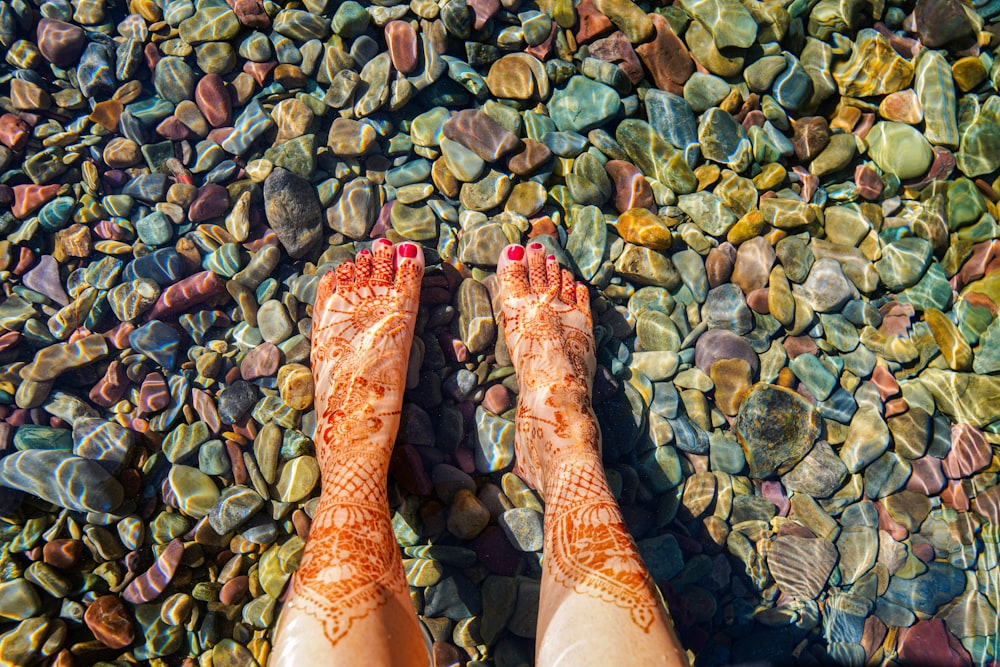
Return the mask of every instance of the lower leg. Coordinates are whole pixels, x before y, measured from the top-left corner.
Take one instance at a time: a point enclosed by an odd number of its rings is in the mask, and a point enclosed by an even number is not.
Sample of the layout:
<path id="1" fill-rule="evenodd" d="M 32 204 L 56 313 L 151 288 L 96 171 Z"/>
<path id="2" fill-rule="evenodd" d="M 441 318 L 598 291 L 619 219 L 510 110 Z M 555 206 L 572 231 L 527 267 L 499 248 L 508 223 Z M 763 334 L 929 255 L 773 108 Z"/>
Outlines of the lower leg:
<path id="1" fill-rule="evenodd" d="M 503 309 L 504 331 L 518 378 L 519 392 L 515 443 L 519 472 L 545 496 L 545 545 L 538 620 L 536 663 L 539 667 L 621 664 L 652 664 L 679 667 L 688 663 L 662 599 L 627 530 L 619 508 L 607 484 L 600 455 L 600 437 L 590 398 L 596 363 L 587 289 L 573 281 L 571 273 L 560 268 L 553 257 L 545 257 L 539 243 L 527 247 L 511 246 L 503 252 L 497 270 Z"/>
<path id="2" fill-rule="evenodd" d="M 398 428 L 406 364 L 415 321 L 423 259 L 417 247 L 408 243 L 395 250 L 388 241 L 377 241 L 372 255 L 363 250 L 355 263 L 347 263 L 321 281 L 313 314 L 312 361 L 316 384 L 317 423 L 315 440 L 323 487 L 300 565 L 296 571 L 278 623 L 270 665 L 347 665 L 423 667 L 428 664 L 427 650 L 411 603 L 386 499 L 386 477 L 389 459 Z"/>

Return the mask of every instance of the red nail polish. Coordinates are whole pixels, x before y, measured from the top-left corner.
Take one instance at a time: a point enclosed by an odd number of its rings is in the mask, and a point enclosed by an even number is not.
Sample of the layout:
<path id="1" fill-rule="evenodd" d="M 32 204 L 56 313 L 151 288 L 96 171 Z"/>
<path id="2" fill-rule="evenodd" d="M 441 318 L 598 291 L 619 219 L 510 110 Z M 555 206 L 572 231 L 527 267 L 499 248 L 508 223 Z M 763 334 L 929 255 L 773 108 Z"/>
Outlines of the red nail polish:
<path id="1" fill-rule="evenodd" d="M 415 245 L 408 243 L 402 243 L 398 248 L 399 255 L 405 258 L 415 258 L 417 255 L 417 248 Z"/>
<path id="2" fill-rule="evenodd" d="M 517 261 L 523 259 L 524 255 L 524 248 L 519 245 L 513 245 L 508 248 L 508 258 L 512 260 Z"/>
<path id="3" fill-rule="evenodd" d="M 533 250 L 539 250 L 543 248 L 542 244 L 541 244 L 537 242 L 533 242 L 529 247 Z"/>
<path id="4" fill-rule="evenodd" d="M 359 255 L 366 255 L 370 254 L 370 251 L 366 248 L 359 251 Z"/>
<path id="5" fill-rule="evenodd" d="M 377 242 L 383 245 L 392 245 L 392 242 L 385 238 L 379 238 Z"/>
<path id="6" fill-rule="evenodd" d="M 553 261 L 556 259 L 554 255 L 551 254 L 547 256 L 547 260 Z"/>

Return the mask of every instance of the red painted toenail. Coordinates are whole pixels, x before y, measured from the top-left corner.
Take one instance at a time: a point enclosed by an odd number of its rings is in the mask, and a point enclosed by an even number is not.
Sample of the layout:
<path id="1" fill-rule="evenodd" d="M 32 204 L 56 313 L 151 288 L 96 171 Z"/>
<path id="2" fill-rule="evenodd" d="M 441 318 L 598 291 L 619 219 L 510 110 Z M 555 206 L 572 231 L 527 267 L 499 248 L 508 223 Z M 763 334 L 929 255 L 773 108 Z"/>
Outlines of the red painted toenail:
<path id="1" fill-rule="evenodd" d="M 543 248 L 542 244 L 535 242 L 529 245 L 529 247 L 533 250 L 539 250 Z"/>
<path id="2" fill-rule="evenodd" d="M 366 255 L 370 254 L 370 251 L 367 249 L 363 249 L 359 251 L 359 255 Z"/>
<path id="3" fill-rule="evenodd" d="M 379 238 L 377 242 L 383 245 L 387 246 L 392 245 L 392 242 L 385 238 Z"/>
<path id="4" fill-rule="evenodd" d="M 415 258 L 417 255 L 417 248 L 415 245 L 408 243 L 404 243 L 399 246 L 398 251 L 401 256 L 407 258 Z"/>
<path id="5" fill-rule="evenodd" d="M 515 245 L 508 248 L 508 258 L 512 260 L 517 261 L 523 259 L 524 253 L 524 247 L 517 245 Z"/>
<path id="6" fill-rule="evenodd" d="M 550 254 L 550 255 L 547 256 L 547 260 L 553 261 L 556 259 L 555 256 Z"/>

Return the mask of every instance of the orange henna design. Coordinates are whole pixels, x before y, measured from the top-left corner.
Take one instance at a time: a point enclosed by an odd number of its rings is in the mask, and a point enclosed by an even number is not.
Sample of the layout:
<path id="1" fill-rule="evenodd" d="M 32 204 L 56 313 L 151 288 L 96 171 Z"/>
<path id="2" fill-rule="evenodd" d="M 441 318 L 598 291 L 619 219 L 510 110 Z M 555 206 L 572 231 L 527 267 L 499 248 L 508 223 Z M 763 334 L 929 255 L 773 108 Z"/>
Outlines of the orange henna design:
<path id="1" fill-rule="evenodd" d="M 598 598 L 628 611 L 634 623 L 648 634 L 657 615 L 658 599 L 652 593 L 649 574 L 624 523 L 619 509 L 607 486 L 601 462 L 595 456 L 574 460 L 573 465 L 559 467 L 561 471 L 546 482 L 549 490 L 548 512 L 545 523 L 545 554 L 556 581 L 578 593 Z"/>
<path id="2" fill-rule="evenodd" d="M 386 477 L 389 458 L 399 422 L 407 363 L 418 305 L 424 258 L 416 247 L 395 249 L 385 240 L 373 243 L 373 252 L 361 251 L 355 263 L 346 262 L 321 279 L 314 308 L 311 356 L 316 384 L 316 448 L 324 488 L 302 559 L 290 589 L 297 605 L 321 624 L 331 645 L 344 637 L 352 624 L 408 590 L 394 536 L 386 496 Z"/>

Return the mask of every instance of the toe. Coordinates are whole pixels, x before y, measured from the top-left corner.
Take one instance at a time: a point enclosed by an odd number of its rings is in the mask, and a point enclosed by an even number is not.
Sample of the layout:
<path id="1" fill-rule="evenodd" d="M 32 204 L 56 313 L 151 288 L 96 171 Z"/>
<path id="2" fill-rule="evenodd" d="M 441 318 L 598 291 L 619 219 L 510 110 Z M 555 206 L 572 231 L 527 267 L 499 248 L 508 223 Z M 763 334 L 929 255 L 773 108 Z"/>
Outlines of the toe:
<path id="1" fill-rule="evenodd" d="M 373 271 L 373 262 L 371 252 L 366 249 L 362 249 L 358 254 L 356 259 L 355 278 L 354 283 L 356 287 L 363 287 L 368 285 Z"/>
<path id="2" fill-rule="evenodd" d="M 337 281 L 336 274 L 332 271 L 328 271 L 321 277 L 316 290 L 316 295 L 313 307 L 313 317 L 316 318 L 321 313 L 325 311 L 330 298 L 336 289 L 337 285 Z"/>
<path id="3" fill-rule="evenodd" d="M 548 290 L 548 284 L 546 270 L 546 263 L 544 247 L 541 243 L 533 242 L 527 247 L 527 260 L 529 280 L 531 291 L 536 294 L 545 294 Z"/>
<path id="4" fill-rule="evenodd" d="M 568 305 L 576 305 L 576 289 L 573 274 L 565 269 L 561 269 L 560 294 L 560 298 L 562 302 Z"/>
<path id="5" fill-rule="evenodd" d="M 422 248 L 417 244 L 405 242 L 395 247 L 395 286 L 402 291 L 415 292 L 418 296 L 425 263 Z"/>
<path id="6" fill-rule="evenodd" d="M 558 261 L 554 255 L 548 255 L 546 258 L 546 281 L 549 292 L 558 292 L 561 284 L 561 275 L 562 271 Z"/>
<path id="7" fill-rule="evenodd" d="M 355 273 L 355 264 L 350 261 L 345 261 L 337 266 L 335 273 L 336 285 L 335 291 L 339 293 L 343 294 L 353 289 Z"/>
<path id="8" fill-rule="evenodd" d="M 525 258 L 525 248 L 517 243 L 508 246 L 501 251 L 497 266 L 497 275 L 501 294 L 508 297 L 521 297 L 527 295 L 530 291 Z"/>
<path id="9" fill-rule="evenodd" d="M 377 285 L 386 286 L 391 285 L 393 278 L 393 267 L 395 251 L 392 242 L 384 238 L 375 241 L 373 245 L 372 260 L 372 273 L 368 283 L 373 286 Z"/>
<path id="10" fill-rule="evenodd" d="M 591 317 L 591 312 L 589 298 L 589 292 L 587 286 L 582 282 L 576 282 L 575 287 L 575 297 L 577 308 L 589 317 Z"/>

